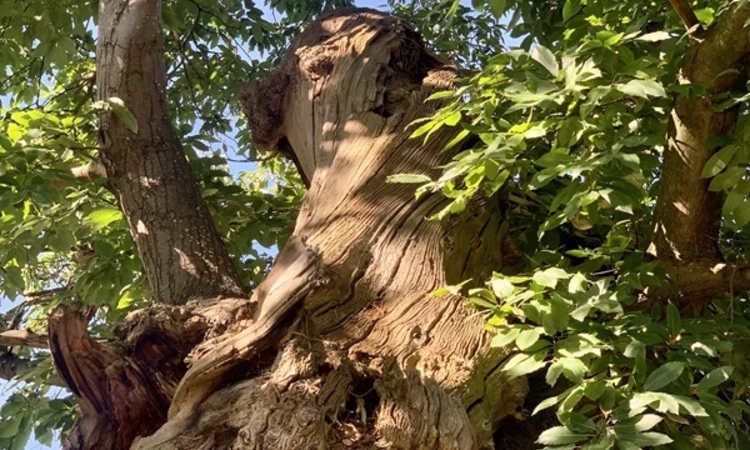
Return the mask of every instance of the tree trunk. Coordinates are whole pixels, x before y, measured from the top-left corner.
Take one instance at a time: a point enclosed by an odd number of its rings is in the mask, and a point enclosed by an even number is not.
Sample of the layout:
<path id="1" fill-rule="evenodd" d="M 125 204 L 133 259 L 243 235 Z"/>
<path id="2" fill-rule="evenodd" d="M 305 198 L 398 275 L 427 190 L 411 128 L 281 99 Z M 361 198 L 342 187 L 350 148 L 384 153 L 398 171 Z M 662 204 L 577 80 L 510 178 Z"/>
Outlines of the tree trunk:
<path id="1" fill-rule="evenodd" d="M 133 449 L 231 448 L 274 449 L 372 448 L 380 445 L 400 449 L 459 449 L 492 448 L 492 433 L 503 418 L 520 413 L 527 389 L 525 379 L 507 380 L 499 369 L 508 352 L 490 349 L 482 317 L 470 315 L 461 297 L 447 294 L 433 299 L 429 294 L 439 287 L 467 279 L 484 280 L 494 271 L 509 270 L 519 261 L 505 235 L 502 209 L 492 202 L 476 201 L 463 216 L 442 222 L 424 220 L 446 204 L 438 194 L 415 200 L 412 185 L 386 184 L 386 176 L 397 173 L 433 174 L 452 156 L 440 150 L 459 130 L 446 129 L 435 134 L 427 145 L 409 138 L 408 123 L 433 112 L 440 104 L 424 100 L 436 90 L 451 89 L 456 70 L 427 52 L 419 36 L 402 21 L 372 10 L 345 10 L 329 15 L 312 25 L 296 39 L 280 68 L 261 84 L 244 89 L 242 98 L 257 145 L 291 154 L 310 187 L 293 234 L 267 278 L 252 297 L 259 306 L 253 323 L 202 345 L 172 401 L 169 422 L 153 436 L 139 440 Z"/>
<path id="2" fill-rule="evenodd" d="M 496 271 L 515 271 L 521 258 L 507 236 L 501 202 L 476 199 L 462 215 L 440 222 L 425 220 L 447 204 L 439 194 L 415 199 L 413 186 L 386 183 L 386 176 L 398 173 L 435 174 L 453 156 L 441 150 L 460 130 L 446 127 L 433 135 L 427 145 L 409 138 L 408 123 L 433 113 L 441 104 L 424 100 L 435 91 L 452 88 L 456 69 L 427 52 L 418 34 L 400 20 L 372 10 L 348 9 L 331 14 L 310 25 L 294 42 L 280 68 L 260 84 L 246 88 L 240 95 L 257 145 L 289 155 L 310 187 L 293 234 L 267 277 L 249 300 L 242 298 L 239 283 L 191 175 L 167 116 L 159 1 L 153 0 L 102 0 L 97 65 L 100 99 L 121 98 L 139 123 L 137 131 L 109 112 L 101 117 L 102 157 L 110 184 L 125 215 L 154 293 L 155 305 L 128 317 L 118 330 L 116 342 L 98 342 L 87 334 L 88 311 L 69 307 L 58 310 L 50 320 L 49 343 L 59 374 L 78 400 L 83 415 L 65 445 L 69 449 L 320 449 L 331 448 L 464 449 L 493 448 L 492 434 L 506 417 L 523 417 L 523 402 L 528 389 L 525 379 L 508 380 L 500 370 L 508 351 L 491 349 L 482 317 L 469 313 L 460 295 L 430 296 L 436 288 L 470 279 L 480 282 Z M 183 360 L 192 352 L 189 370 Z"/>

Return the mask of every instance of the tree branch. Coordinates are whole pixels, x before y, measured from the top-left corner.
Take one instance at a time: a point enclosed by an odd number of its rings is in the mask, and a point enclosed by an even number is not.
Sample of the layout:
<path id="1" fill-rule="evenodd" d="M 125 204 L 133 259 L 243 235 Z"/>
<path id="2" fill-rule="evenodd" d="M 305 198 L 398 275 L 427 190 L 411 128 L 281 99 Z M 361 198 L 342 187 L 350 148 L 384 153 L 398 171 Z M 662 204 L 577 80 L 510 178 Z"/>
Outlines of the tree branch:
<path id="1" fill-rule="evenodd" d="M 717 242 L 720 217 L 721 199 L 719 195 L 708 190 L 710 180 L 701 178 L 702 170 L 714 151 L 706 145 L 709 138 L 733 134 L 738 116 L 738 107 L 715 113 L 710 97 L 677 96 L 671 114 L 655 216 L 655 230 L 649 253 L 664 261 L 681 262 L 704 260 L 719 261 Z M 701 41 L 692 41 L 677 80 L 681 85 L 708 84 L 711 97 L 742 87 L 747 79 L 747 65 L 750 48 L 745 22 L 750 15 L 750 3 L 728 9 L 705 34 Z"/>
<path id="2" fill-rule="evenodd" d="M 18 346 L 43 349 L 47 349 L 49 347 L 47 337 L 23 330 L 8 330 L 6 331 L 0 332 L 0 345 L 5 346 Z"/>
<path id="3" fill-rule="evenodd" d="M 690 30 L 692 28 L 696 25 L 700 23 L 688 1 L 684 0 L 670 0 L 670 2 L 678 14 L 684 25 L 686 29 Z"/>
<path id="4" fill-rule="evenodd" d="M 171 125 L 166 98 L 166 73 L 161 18 L 161 1 L 109 0 L 100 2 L 100 21 L 97 51 L 97 84 L 100 101 L 116 97 L 122 100 L 137 121 L 137 128 L 129 127 L 110 111 L 102 111 L 100 125 L 101 157 L 142 261 L 156 301 L 173 304 L 185 304 L 190 298 L 241 297 L 244 293 L 227 251 L 199 191 L 178 138 Z"/>

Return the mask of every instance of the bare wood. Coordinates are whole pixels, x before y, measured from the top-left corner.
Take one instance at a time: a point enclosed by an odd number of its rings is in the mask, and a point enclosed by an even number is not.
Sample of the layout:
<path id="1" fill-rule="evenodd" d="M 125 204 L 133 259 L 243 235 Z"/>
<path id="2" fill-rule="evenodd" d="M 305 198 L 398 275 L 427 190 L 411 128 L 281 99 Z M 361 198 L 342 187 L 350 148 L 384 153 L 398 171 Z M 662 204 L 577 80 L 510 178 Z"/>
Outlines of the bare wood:
<path id="1" fill-rule="evenodd" d="M 669 0 L 675 10 L 678 14 L 686 29 L 689 30 L 693 28 L 696 25 L 700 23 L 693 10 L 690 4 L 687 0 Z"/>
<path id="2" fill-rule="evenodd" d="M 17 346 L 34 348 L 45 349 L 49 348 L 47 337 L 23 330 L 9 330 L 0 332 L 0 345 L 5 346 Z"/>

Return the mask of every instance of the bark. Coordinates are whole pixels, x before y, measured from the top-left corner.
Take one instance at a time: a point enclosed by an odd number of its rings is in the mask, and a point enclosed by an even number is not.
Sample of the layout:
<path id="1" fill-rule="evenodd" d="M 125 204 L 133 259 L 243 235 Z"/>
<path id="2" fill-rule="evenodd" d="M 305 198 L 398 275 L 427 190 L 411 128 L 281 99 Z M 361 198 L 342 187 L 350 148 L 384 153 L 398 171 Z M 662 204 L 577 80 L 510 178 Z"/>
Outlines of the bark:
<path id="1" fill-rule="evenodd" d="M 97 342 L 86 331 L 90 313 L 69 306 L 58 309 L 49 321 L 50 350 L 59 373 L 79 403 L 81 415 L 66 444 L 69 449 L 127 449 L 136 436 L 152 433 L 164 422 L 175 387 L 185 371 L 185 359 L 194 346 L 206 337 L 223 332 L 227 324 L 251 316 L 252 310 L 207 208 L 201 197 L 180 143 L 170 123 L 165 93 L 166 79 L 161 21 L 161 3 L 156 0 L 101 0 L 100 5 L 97 56 L 97 87 L 100 100 L 120 99 L 137 120 L 135 131 L 110 110 L 102 114 L 100 120 L 100 155 L 108 180 L 108 186 L 115 194 L 126 219 L 153 293 L 155 306 L 129 316 L 117 331 L 117 342 Z"/>
<path id="2" fill-rule="evenodd" d="M 48 348 L 48 344 L 46 336 L 23 330 L 8 330 L 6 331 L 0 332 L 0 346 L 18 346 L 44 349 Z"/>
<path id="3" fill-rule="evenodd" d="M 310 186 L 293 234 L 264 283 L 252 296 L 259 306 L 255 319 L 201 345 L 194 353 L 194 362 L 176 390 L 165 426 L 152 436 L 137 440 L 132 449 L 234 448 L 245 449 L 372 448 L 379 445 L 397 449 L 492 449 L 492 434 L 503 420 L 519 414 L 527 388 L 525 379 L 507 380 L 498 368 L 508 355 L 504 350 L 491 350 L 481 317 L 470 315 L 461 297 L 449 295 L 433 298 L 428 295 L 441 286 L 471 278 L 483 280 L 493 271 L 512 271 L 519 261 L 506 237 L 502 211 L 495 202 L 475 201 L 464 215 L 440 223 L 424 219 L 446 204 L 439 194 L 415 200 L 412 186 L 384 183 L 387 175 L 406 172 L 433 175 L 452 156 L 440 150 L 459 130 L 446 129 L 432 137 L 429 146 L 410 138 L 406 126 L 415 119 L 432 113 L 440 104 L 424 101 L 433 91 L 450 88 L 457 71 L 427 52 L 419 36 L 402 21 L 375 11 L 354 9 L 336 12 L 311 25 L 296 39 L 280 68 L 262 83 L 245 89 L 241 95 L 256 144 L 291 154 Z"/>
<path id="4" fill-rule="evenodd" d="M 731 284 L 725 282 L 727 270 L 719 252 L 718 243 L 721 214 L 721 194 L 708 191 L 710 180 L 701 178 L 701 172 L 715 150 L 708 145 L 709 138 L 730 135 L 734 132 L 740 107 L 716 112 L 713 99 L 734 90 L 742 89 L 748 78 L 748 66 L 750 51 L 746 22 L 750 14 L 750 4 L 736 4 L 720 17 L 714 25 L 706 31 L 697 33 L 691 41 L 678 78 L 680 85 L 706 84 L 709 94 L 705 96 L 677 96 L 671 113 L 655 215 L 654 237 L 648 251 L 651 255 L 664 262 L 675 285 L 668 293 L 654 296 L 658 298 L 673 297 L 681 310 L 698 315 L 716 296 L 728 291 Z M 686 14 L 685 2 L 673 2 L 682 16 Z M 720 264 L 724 269 L 718 270 Z"/>
<path id="5" fill-rule="evenodd" d="M 241 297 L 244 293 L 219 234 L 201 197 L 179 141 L 170 123 L 165 92 L 166 88 L 165 58 L 161 22 L 161 2 L 156 0 L 101 0 L 99 16 L 100 20 L 97 53 L 97 86 L 99 99 L 120 98 L 136 118 L 138 126 L 135 134 L 111 112 L 102 115 L 100 125 L 101 157 L 128 223 L 156 301 L 178 305 L 185 304 L 189 299 L 222 296 Z"/>

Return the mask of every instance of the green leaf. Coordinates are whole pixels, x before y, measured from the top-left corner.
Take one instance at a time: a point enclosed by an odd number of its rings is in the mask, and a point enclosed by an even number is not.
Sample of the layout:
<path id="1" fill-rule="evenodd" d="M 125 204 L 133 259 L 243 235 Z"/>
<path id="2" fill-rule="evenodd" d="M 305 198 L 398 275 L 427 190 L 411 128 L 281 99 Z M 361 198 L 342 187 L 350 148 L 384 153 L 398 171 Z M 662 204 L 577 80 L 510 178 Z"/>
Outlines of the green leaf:
<path id="1" fill-rule="evenodd" d="M 654 446 L 664 445 L 673 442 L 671 438 L 666 435 L 660 433 L 652 432 L 647 432 L 645 433 L 637 433 L 634 437 L 632 441 L 637 445 L 642 447 L 649 446 L 653 447 Z"/>
<path id="2" fill-rule="evenodd" d="M 420 184 L 430 182 L 431 178 L 425 175 L 421 174 L 395 174 L 387 177 L 386 182 L 389 183 L 414 184 Z"/>
<path id="3" fill-rule="evenodd" d="M 545 376 L 545 380 L 547 384 L 553 387 L 556 383 L 562 373 L 563 367 L 563 361 L 556 361 L 550 365 Z"/>
<path id="4" fill-rule="evenodd" d="M 489 2 L 491 11 L 494 16 L 499 18 L 505 13 L 507 0 L 490 0 Z"/>
<path id="5" fill-rule="evenodd" d="M 645 98 L 654 97 L 666 97 L 667 95 L 661 84 L 651 80 L 632 80 L 623 85 L 618 85 L 617 88 L 620 92 L 633 97 Z"/>
<path id="6" fill-rule="evenodd" d="M 535 272 L 532 278 L 534 282 L 541 286 L 553 288 L 557 285 L 558 280 L 565 279 L 570 276 L 568 273 L 561 269 L 557 268 L 550 268 L 545 270 Z"/>
<path id="7" fill-rule="evenodd" d="M 697 401 L 691 398 L 683 396 L 673 396 L 679 405 L 687 411 L 691 416 L 698 417 L 706 417 L 709 415 L 703 406 Z"/>
<path id="8" fill-rule="evenodd" d="M 3 419 L 0 423 L 0 438 L 12 438 L 18 433 L 24 414 L 17 414 L 10 417 Z"/>
<path id="9" fill-rule="evenodd" d="M 507 328 L 502 332 L 498 332 L 493 338 L 491 342 L 491 347 L 500 348 L 505 347 L 515 342 L 516 339 L 520 333 L 521 329 L 517 327 L 510 327 L 512 328 Z"/>
<path id="10" fill-rule="evenodd" d="M 535 344 L 539 339 L 542 334 L 541 329 L 537 328 L 532 328 L 520 332 L 516 340 L 516 344 L 519 349 L 523 351 L 529 348 Z"/>
<path id="11" fill-rule="evenodd" d="M 724 170 L 733 157 L 738 148 L 736 145 L 728 145 L 717 152 L 707 161 L 702 171 L 701 176 L 703 178 L 710 178 L 715 176 Z"/>
<path id="12" fill-rule="evenodd" d="M 509 379 L 513 379 L 537 371 L 546 365 L 545 358 L 547 354 L 546 350 L 529 355 L 522 353 L 514 356 L 505 363 L 502 370 L 508 375 Z"/>
<path id="13" fill-rule="evenodd" d="M 724 366 L 713 370 L 710 372 L 698 383 L 697 388 L 698 391 L 705 392 L 712 388 L 717 386 L 729 379 L 735 368 L 731 366 Z"/>
<path id="14" fill-rule="evenodd" d="M 117 221 L 123 220 L 123 214 L 119 209 L 111 208 L 102 208 L 92 212 L 88 215 L 87 220 L 95 229 L 102 229 Z"/>
<path id="15" fill-rule="evenodd" d="M 585 363 L 579 359 L 575 358 L 564 358 L 560 360 L 563 366 L 563 373 L 567 379 L 576 384 L 581 384 L 588 369 Z"/>
<path id="16" fill-rule="evenodd" d="M 667 314 L 666 316 L 667 324 L 670 334 L 670 336 L 675 337 L 679 335 L 682 329 L 680 313 L 679 312 L 672 302 L 669 302 L 667 308 Z"/>
<path id="17" fill-rule="evenodd" d="M 580 11 L 582 7 L 582 0 L 566 0 L 563 7 L 563 21 L 566 22 Z"/>
<path id="18" fill-rule="evenodd" d="M 128 109 L 120 98 L 114 97 L 110 97 L 105 101 L 111 106 L 112 110 L 119 119 L 132 133 L 137 134 L 138 132 L 138 124 L 136 119 L 132 112 Z"/>
<path id="19" fill-rule="evenodd" d="M 495 277 L 491 281 L 491 287 L 495 295 L 499 298 L 505 298 L 510 297 L 513 293 L 515 289 L 514 285 L 508 280 L 504 278 Z"/>
<path id="20" fill-rule="evenodd" d="M 24 414 L 17 432 L 13 439 L 13 442 L 9 449 L 10 450 L 23 450 L 25 449 L 31 434 L 32 430 L 32 422 L 31 411 L 29 411 L 25 414 Z"/>
<path id="21" fill-rule="evenodd" d="M 666 386 L 677 379 L 682 373 L 685 367 L 685 362 L 669 362 L 658 368 L 648 376 L 644 384 L 644 390 L 648 391 L 652 391 L 660 389 Z"/>
<path id="22" fill-rule="evenodd" d="M 569 324 L 570 316 L 570 311 L 565 301 L 558 297 L 554 297 L 549 301 L 550 305 L 550 312 L 544 315 L 542 323 L 546 334 L 552 336 L 565 330 Z"/>
<path id="23" fill-rule="evenodd" d="M 546 69 L 556 78 L 559 74 L 560 70 L 558 64 L 554 55 L 549 49 L 540 45 L 535 46 L 530 53 L 531 58 L 541 64 Z"/>
<path id="24" fill-rule="evenodd" d="M 557 426 L 544 431 L 539 437 L 536 442 L 543 445 L 564 445 L 576 443 L 587 439 L 590 437 L 590 433 L 584 433 L 576 432 L 564 426 Z"/>

